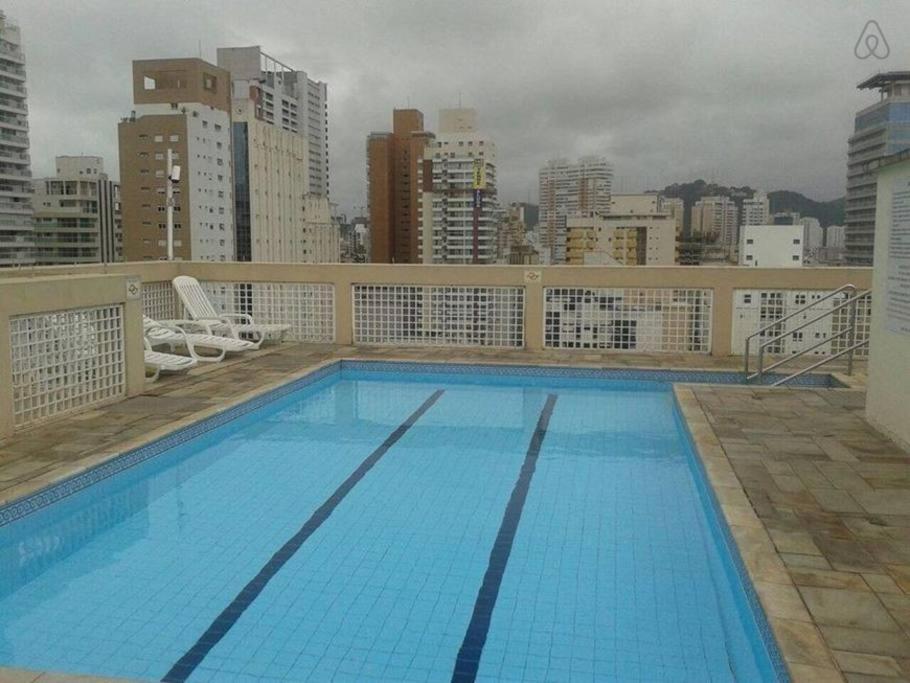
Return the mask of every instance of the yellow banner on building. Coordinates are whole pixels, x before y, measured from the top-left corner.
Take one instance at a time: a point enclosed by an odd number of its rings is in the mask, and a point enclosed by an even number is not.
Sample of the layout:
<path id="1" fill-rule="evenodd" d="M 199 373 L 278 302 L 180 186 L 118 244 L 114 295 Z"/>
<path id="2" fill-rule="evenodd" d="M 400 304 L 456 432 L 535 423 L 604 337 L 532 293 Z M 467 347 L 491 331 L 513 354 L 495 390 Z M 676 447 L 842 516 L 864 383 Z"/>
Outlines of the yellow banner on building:
<path id="1" fill-rule="evenodd" d="M 473 164 L 473 178 L 472 189 L 485 189 L 485 171 L 483 159 L 474 159 Z"/>

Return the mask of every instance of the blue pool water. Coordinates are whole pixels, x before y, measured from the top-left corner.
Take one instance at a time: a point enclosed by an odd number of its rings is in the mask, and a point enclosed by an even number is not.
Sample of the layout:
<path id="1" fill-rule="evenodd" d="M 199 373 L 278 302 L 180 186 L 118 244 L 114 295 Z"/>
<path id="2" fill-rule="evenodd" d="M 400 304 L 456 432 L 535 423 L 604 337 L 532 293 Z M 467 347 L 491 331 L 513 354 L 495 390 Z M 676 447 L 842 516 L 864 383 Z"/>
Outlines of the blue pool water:
<path id="1" fill-rule="evenodd" d="M 667 383 L 548 376 L 479 376 L 360 368 L 335 372 L 0 527 L 0 665 L 168 681 L 493 681 L 770 681 L 782 678 L 777 656 L 738 572 Z"/>

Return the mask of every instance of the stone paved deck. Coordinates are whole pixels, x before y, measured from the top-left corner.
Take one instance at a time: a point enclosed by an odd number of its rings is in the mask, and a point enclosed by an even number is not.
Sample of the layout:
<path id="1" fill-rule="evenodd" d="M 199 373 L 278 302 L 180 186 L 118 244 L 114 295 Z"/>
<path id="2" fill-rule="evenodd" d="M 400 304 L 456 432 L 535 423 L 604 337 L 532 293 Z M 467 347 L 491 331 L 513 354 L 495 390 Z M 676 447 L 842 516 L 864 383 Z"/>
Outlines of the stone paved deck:
<path id="1" fill-rule="evenodd" d="M 910 680 L 910 457 L 873 430 L 862 419 L 864 371 L 860 365 L 852 389 L 779 389 L 710 385 L 677 385 L 676 393 L 710 479 L 795 681 L 867 683 Z M 168 378 L 153 385 L 141 396 L 55 421 L 52 429 L 37 427 L 0 443 L 0 503 L 13 500 L 290 379 L 332 359 L 345 357 L 635 367 L 738 369 L 740 361 L 702 356 L 494 351 L 423 349 L 381 349 L 289 344 L 253 353 L 240 360 L 197 368 L 185 376 Z M 16 672 L 0 669 L 0 680 L 33 680 L 40 672 Z"/>
<path id="2" fill-rule="evenodd" d="M 859 682 L 910 680 L 910 456 L 871 428 L 862 418 L 863 390 L 790 390 L 690 385 L 685 391 L 697 405 L 684 409 L 704 457 L 717 458 L 717 476 L 708 471 L 716 490 L 725 483 L 739 483 L 746 496 L 723 501 L 724 510 L 785 655 L 808 680 L 844 680 Z M 699 428 L 699 411 L 707 421 Z"/>

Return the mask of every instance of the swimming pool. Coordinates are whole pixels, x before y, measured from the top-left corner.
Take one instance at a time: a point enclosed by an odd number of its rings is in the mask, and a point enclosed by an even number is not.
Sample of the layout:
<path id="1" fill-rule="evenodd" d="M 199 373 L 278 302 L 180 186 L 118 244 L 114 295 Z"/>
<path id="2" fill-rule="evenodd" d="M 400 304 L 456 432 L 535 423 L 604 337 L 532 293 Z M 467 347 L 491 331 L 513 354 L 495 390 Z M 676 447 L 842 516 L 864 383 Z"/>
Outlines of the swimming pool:
<path id="1" fill-rule="evenodd" d="M 0 665 L 168 681 L 276 680 L 771 681 L 787 678 L 763 616 L 734 555 L 666 381 L 602 378 L 597 373 L 366 363 L 333 364 L 272 393 L 135 451 L 0 511 Z"/>

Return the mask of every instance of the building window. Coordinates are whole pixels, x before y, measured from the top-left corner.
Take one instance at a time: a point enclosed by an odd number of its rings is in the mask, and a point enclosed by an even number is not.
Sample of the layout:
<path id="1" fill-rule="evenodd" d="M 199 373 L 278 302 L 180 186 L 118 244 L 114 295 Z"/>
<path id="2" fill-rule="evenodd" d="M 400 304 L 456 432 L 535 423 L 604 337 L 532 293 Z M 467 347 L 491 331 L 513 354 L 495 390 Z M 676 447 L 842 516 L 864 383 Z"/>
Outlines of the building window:
<path id="1" fill-rule="evenodd" d="M 793 261 L 799 261 L 800 257 L 799 255 L 793 255 L 792 258 Z"/>
<path id="2" fill-rule="evenodd" d="M 747 238 L 746 240 L 746 244 L 750 245 L 754 244 L 754 239 L 750 238 Z"/>
<path id="3" fill-rule="evenodd" d="M 794 238 L 793 240 L 793 244 L 795 245 L 799 245 L 801 242 L 800 238 Z"/>
<path id="4" fill-rule="evenodd" d="M 179 142 L 180 136 L 176 134 L 174 134 L 169 136 L 169 142 Z"/>
<path id="5" fill-rule="evenodd" d="M 155 90 L 157 85 L 155 78 L 149 76 L 145 76 L 143 80 L 144 90 Z"/>
<path id="6" fill-rule="evenodd" d="M 154 138 L 154 142 L 158 143 L 163 142 L 163 135 L 155 135 Z"/>

